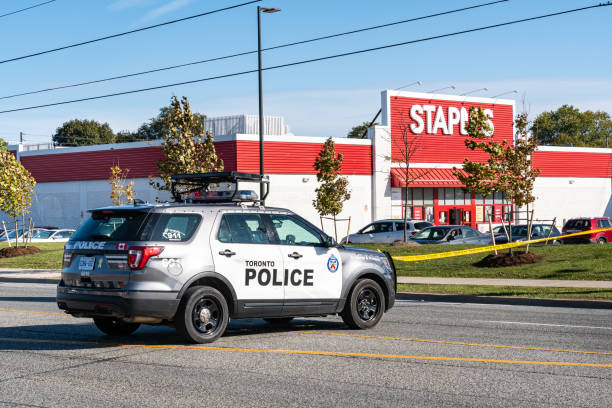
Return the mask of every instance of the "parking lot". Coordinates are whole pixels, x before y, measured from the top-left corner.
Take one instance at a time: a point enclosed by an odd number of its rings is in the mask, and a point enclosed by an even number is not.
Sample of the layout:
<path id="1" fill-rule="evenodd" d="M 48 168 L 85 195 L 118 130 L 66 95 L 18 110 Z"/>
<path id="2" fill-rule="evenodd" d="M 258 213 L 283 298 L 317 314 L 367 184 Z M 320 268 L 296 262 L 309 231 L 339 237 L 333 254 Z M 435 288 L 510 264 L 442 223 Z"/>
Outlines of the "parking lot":
<path id="1" fill-rule="evenodd" d="M 371 406 L 612 406 L 612 317 L 609 310 L 556 308 L 528 306 L 459 304 L 400 300 L 375 329 L 367 331 L 349 331 L 337 317 L 298 319 L 287 328 L 276 328 L 258 319 L 231 322 L 227 333 L 215 343 L 208 345 L 185 345 L 170 327 L 144 326 L 128 338 L 114 338 L 102 335 L 90 321 L 64 315 L 55 307 L 55 285 L 0 282 L 0 406 L 203 406 L 330 406 L 334 405 Z"/>

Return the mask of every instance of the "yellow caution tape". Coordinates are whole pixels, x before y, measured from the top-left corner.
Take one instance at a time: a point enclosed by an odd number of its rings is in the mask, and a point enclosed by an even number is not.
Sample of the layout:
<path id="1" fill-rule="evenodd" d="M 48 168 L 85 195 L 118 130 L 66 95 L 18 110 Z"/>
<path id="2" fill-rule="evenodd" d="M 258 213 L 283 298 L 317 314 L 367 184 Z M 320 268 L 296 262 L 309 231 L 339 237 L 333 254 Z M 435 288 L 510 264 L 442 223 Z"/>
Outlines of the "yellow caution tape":
<path id="1" fill-rule="evenodd" d="M 543 238 L 527 241 L 515 242 L 504 244 L 460 250 L 438 253 L 418 255 L 400 256 L 396 256 L 392 257 L 394 260 L 408 262 L 445 258 L 481 253 L 518 247 L 548 241 L 596 233 L 612 229 L 612 228 L 601 228 L 581 232 L 547 238 Z"/>

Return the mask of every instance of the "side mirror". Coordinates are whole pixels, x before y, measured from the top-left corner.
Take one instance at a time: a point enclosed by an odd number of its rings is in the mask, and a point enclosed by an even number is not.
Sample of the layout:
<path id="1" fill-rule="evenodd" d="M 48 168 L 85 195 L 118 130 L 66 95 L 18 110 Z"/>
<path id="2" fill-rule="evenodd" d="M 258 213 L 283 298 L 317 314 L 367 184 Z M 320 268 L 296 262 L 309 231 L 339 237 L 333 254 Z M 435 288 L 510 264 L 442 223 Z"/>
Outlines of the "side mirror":
<path id="1" fill-rule="evenodd" d="M 337 246 L 337 244 L 334 238 L 329 236 L 328 236 L 326 240 L 326 246 L 329 247 L 333 247 Z"/>

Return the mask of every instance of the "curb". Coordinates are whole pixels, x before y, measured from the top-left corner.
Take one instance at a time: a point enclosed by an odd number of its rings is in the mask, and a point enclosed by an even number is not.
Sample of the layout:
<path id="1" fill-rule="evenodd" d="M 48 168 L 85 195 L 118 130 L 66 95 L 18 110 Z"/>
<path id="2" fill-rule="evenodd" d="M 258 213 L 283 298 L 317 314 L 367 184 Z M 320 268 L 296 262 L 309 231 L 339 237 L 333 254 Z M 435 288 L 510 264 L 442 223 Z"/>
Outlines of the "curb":
<path id="1" fill-rule="evenodd" d="M 460 295 L 418 293 L 398 292 L 396 296 L 397 300 L 410 300 L 434 302 L 474 303 L 481 304 L 499 304 L 529 306 L 555 307 L 574 308 L 597 309 L 612 309 L 612 301 L 586 300 L 553 299 L 539 298 L 500 297 L 492 296 Z"/>
<path id="2" fill-rule="evenodd" d="M 28 283 L 51 284 L 55 284 L 59 283 L 60 279 L 59 277 L 55 278 L 40 278 L 18 277 L 11 278 L 7 277 L 0 277 L 0 283 Z"/>

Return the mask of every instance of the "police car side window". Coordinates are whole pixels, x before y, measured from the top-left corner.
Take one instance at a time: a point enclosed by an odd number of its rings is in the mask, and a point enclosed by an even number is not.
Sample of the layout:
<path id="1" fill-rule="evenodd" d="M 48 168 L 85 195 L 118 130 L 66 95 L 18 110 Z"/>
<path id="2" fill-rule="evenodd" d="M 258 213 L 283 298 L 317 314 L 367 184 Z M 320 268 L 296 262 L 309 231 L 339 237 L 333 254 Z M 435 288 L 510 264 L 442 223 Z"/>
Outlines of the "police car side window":
<path id="1" fill-rule="evenodd" d="M 268 244 L 269 241 L 264 222 L 259 214 L 245 214 L 241 213 L 233 214 L 223 214 L 218 235 L 218 241 L 226 243 L 245 243 Z"/>
<path id="2" fill-rule="evenodd" d="M 314 246 L 318 246 L 323 244 L 322 238 L 317 232 L 307 225 L 302 222 L 298 219 L 291 216 L 276 214 L 269 215 L 278 236 L 281 245 L 293 245 Z"/>

